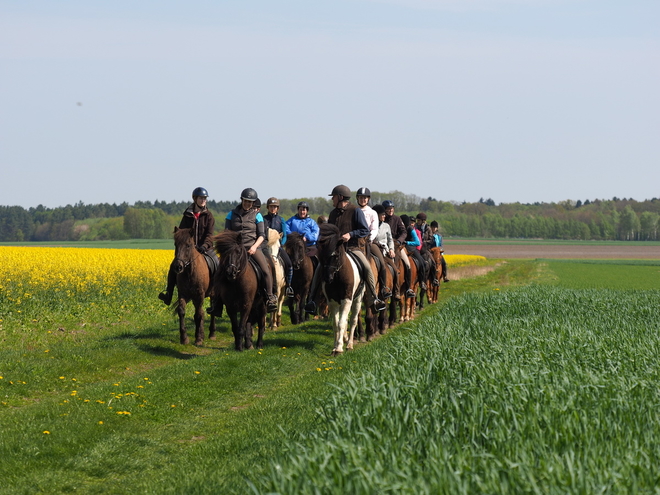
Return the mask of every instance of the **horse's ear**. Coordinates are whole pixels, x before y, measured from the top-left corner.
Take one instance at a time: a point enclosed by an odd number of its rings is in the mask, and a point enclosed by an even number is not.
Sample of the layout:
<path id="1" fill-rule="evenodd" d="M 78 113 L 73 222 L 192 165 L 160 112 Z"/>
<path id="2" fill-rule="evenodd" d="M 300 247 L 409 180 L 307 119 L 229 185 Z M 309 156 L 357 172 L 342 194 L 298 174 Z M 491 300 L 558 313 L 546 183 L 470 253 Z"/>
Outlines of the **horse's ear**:
<path id="1" fill-rule="evenodd" d="M 177 233 L 179 229 L 176 225 L 174 228 L 174 229 L 173 233 Z"/>

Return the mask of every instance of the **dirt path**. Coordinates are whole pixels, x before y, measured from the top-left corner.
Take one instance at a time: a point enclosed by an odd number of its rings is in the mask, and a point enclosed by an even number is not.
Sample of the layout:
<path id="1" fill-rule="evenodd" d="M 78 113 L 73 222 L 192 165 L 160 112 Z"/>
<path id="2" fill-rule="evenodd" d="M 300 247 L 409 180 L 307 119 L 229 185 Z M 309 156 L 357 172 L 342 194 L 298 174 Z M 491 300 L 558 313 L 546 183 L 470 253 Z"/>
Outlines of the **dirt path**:
<path id="1" fill-rule="evenodd" d="M 656 246 L 596 245 L 524 245 L 462 244 L 445 240 L 444 246 L 446 255 L 461 254 L 480 255 L 491 259 L 496 258 L 528 258 L 532 259 L 541 258 L 595 259 L 660 259 L 660 247 Z"/>

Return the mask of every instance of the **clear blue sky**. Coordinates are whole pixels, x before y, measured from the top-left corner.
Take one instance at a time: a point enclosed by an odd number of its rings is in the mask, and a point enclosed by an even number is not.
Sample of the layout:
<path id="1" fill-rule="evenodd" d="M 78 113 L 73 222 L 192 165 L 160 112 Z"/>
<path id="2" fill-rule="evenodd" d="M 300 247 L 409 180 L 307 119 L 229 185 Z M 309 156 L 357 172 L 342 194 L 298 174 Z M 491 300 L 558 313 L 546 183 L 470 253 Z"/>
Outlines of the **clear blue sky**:
<path id="1" fill-rule="evenodd" d="M 385 192 L 394 190 L 447 201 L 476 201 L 482 197 L 501 202 L 555 201 L 619 197 L 647 200 L 660 194 L 660 0 L 366 0 L 88 1 L 0 0 L 0 205 L 57 207 L 82 201 L 86 203 L 187 200 L 195 186 L 205 186 L 214 200 L 236 200 L 244 187 L 254 187 L 262 199 L 325 196 L 338 183 Z"/>

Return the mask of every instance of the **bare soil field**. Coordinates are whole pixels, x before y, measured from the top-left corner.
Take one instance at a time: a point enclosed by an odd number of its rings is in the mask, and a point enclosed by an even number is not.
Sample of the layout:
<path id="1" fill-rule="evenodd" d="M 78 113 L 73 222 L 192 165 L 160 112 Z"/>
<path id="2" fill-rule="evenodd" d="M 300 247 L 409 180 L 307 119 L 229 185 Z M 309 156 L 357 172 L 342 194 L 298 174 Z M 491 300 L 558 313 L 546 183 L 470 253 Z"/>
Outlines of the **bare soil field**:
<path id="1" fill-rule="evenodd" d="M 536 244 L 532 245 L 512 244 L 463 244 L 445 239 L 444 245 L 445 253 L 449 255 L 454 254 L 480 255 L 490 259 L 522 258 L 531 259 L 545 258 L 566 259 L 660 259 L 660 247 L 656 245 L 652 246 L 627 245 L 623 243 L 619 245 L 542 245 Z"/>

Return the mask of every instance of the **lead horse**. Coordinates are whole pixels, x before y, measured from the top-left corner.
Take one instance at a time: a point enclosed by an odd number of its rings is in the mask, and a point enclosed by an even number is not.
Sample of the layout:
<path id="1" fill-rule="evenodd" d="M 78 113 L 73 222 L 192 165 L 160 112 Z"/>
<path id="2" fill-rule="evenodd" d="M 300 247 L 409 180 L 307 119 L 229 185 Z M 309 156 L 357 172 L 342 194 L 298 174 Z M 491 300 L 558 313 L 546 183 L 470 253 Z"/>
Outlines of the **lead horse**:
<path id="1" fill-rule="evenodd" d="M 253 324 L 258 326 L 257 348 L 263 348 L 263 338 L 265 327 L 266 309 L 263 291 L 259 289 L 259 284 L 255 268 L 249 261 L 248 252 L 242 244 L 241 233 L 227 230 L 216 235 L 214 239 L 216 252 L 220 255 L 220 265 L 215 277 L 214 285 L 231 321 L 232 329 L 235 340 L 235 350 L 240 351 L 253 348 Z"/>
<path id="2" fill-rule="evenodd" d="M 319 265 L 317 269 L 321 270 L 322 284 L 322 290 L 328 303 L 330 318 L 333 325 L 335 339 L 332 356 L 343 353 L 345 342 L 348 350 L 353 349 L 354 334 L 360 315 L 360 309 L 364 291 L 364 285 L 361 281 L 359 271 L 355 261 L 347 253 L 339 229 L 334 224 L 321 224 L 320 229 L 320 236 L 317 244 L 318 248 Z"/>
<path id="3" fill-rule="evenodd" d="M 203 254 L 199 253 L 195 246 L 193 229 L 180 229 L 175 226 L 174 235 L 175 252 L 174 267 L 176 275 L 176 282 L 178 299 L 175 308 L 179 318 L 180 343 L 185 345 L 190 344 L 185 325 L 186 304 L 192 300 L 195 308 L 194 320 L 195 324 L 195 345 L 202 345 L 204 340 L 204 298 L 213 296 L 212 281 L 208 265 Z M 209 339 L 215 339 L 216 328 L 215 317 L 211 315 L 209 331 Z"/>

